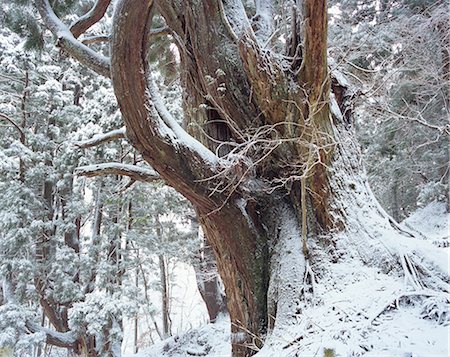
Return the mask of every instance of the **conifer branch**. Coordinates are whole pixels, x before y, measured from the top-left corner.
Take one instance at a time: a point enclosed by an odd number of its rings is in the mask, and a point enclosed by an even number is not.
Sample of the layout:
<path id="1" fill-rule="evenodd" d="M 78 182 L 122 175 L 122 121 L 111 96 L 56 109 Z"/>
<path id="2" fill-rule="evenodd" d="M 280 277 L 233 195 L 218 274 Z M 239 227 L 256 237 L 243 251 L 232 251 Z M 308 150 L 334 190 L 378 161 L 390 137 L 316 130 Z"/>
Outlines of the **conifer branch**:
<path id="1" fill-rule="evenodd" d="M 110 76 L 110 59 L 97 53 L 76 39 L 69 29 L 55 14 L 48 0 L 36 0 L 36 4 L 41 17 L 44 22 L 46 27 L 57 37 L 58 41 L 57 45 L 77 60 L 82 64 L 88 67 L 97 73 L 109 78 Z"/>
<path id="2" fill-rule="evenodd" d="M 124 138 L 126 138 L 126 131 L 125 127 L 122 127 L 122 128 L 114 130 L 108 132 L 103 134 L 99 134 L 95 135 L 90 139 L 83 141 L 76 142 L 73 144 L 79 148 L 88 148 L 96 146 L 112 141 Z"/>
<path id="3" fill-rule="evenodd" d="M 88 29 L 102 19 L 111 1 L 112 0 L 97 0 L 91 9 L 86 14 L 82 16 L 75 22 L 70 26 L 70 30 L 75 38 L 77 38 L 82 34 Z"/>
<path id="4" fill-rule="evenodd" d="M 4 114 L 0 113 L 0 119 L 2 119 L 8 122 L 20 133 L 22 139 L 25 135 L 21 127 L 10 118 Z"/>
<path id="5" fill-rule="evenodd" d="M 112 162 L 110 163 L 105 163 L 94 165 L 81 166 L 75 169 L 75 173 L 80 176 L 91 177 L 111 175 L 127 176 L 136 181 L 151 183 L 162 179 L 158 173 L 152 169 L 144 167 L 134 165 L 119 163 Z"/>
<path id="6" fill-rule="evenodd" d="M 46 343 L 50 345 L 65 348 L 72 348 L 76 342 L 79 336 L 75 332 L 71 331 L 63 332 L 59 332 L 46 328 L 42 327 L 35 323 L 30 321 L 26 321 L 26 326 L 29 331 L 33 333 L 36 333 L 40 332 L 45 334 L 46 338 Z"/>

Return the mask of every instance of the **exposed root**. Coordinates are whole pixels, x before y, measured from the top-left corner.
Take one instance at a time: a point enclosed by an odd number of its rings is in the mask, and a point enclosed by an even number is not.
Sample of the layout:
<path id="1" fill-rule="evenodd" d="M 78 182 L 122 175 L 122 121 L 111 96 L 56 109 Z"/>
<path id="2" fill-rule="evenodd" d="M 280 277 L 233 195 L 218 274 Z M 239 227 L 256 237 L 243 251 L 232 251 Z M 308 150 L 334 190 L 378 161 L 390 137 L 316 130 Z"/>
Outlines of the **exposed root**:
<path id="1" fill-rule="evenodd" d="M 307 260 L 306 258 L 305 271 L 303 282 L 304 287 L 303 290 L 305 290 L 306 286 L 310 286 L 312 295 L 314 296 L 315 290 L 316 290 L 315 287 L 316 282 L 315 275 L 312 269 L 308 258 Z"/>
<path id="2" fill-rule="evenodd" d="M 393 309 L 399 309 L 400 305 L 400 300 L 403 298 L 407 298 L 417 296 L 423 296 L 428 298 L 423 305 L 422 317 L 436 319 L 441 324 L 448 324 L 450 318 L 449 314 L 450 300 L 450 294 L 442 292 L 438 292 L 427 289 L 423 289 L 402 293 L 392 300 L 381 309 L 374 314 L 372 316 L 369 320 L 369 324 L 373 324 L 375 320 L 385 312 L 385 311 Z"/>
<path id="3" fill-rule="evenodd" d="M 405 285 L 407 287 L 409 283 L 415 290 L 423 289 L 423 284 L 419 281 L 417 269 L 409 257 L 405 254 L 400 254 L 400 261 L 405 275 L 404 279 Z"/>
<path id="4" fill-rule="evenodd" d="M 262 347 L 264 342 L 263 339 L 252 332 L 244 326 L 238 320 L 238 323 L 231 322 L 232 325 L 237 327 L 243 332 L 239 332 L 232 337 L 234 339 L 234 343 L 235 345 L 239 345 L 240 340 L 245 343 L 240 344 L 246 348 L 247 348 L 257 352 L 260 351 L 261 347 Z M 245 337 L 240 335 L 241 334 L 245 335 Z M 248 338 L 250 336 L 251 340 Z"/>

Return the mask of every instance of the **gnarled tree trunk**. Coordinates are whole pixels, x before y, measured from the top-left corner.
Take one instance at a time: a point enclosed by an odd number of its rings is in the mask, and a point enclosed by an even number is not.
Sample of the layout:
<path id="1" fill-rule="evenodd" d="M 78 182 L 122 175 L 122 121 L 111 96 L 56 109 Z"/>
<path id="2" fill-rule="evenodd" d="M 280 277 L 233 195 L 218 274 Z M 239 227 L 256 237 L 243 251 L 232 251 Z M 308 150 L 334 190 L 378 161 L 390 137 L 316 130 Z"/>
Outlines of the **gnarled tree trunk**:
<path id="1" fill-rule="evenodd" d="M 405 259 L 393 250 L 393 242 L 383 242 L 364 221 L 367 216 L 377 216 L 377 224 L 386 225 L 389 219 L 379 207 L 365 181 L 358 153 L 349 124 L 349 113 L 344 110 L 345 84 L 335 82 L 336 96 L 330 95 L 331 83 L 327 65 L 327 1 L 304 0 L 301 9 L 294 8 L 290 35 L 284 54 L 266 48 L 273 42 L 271 7 L 277 4 L 271 1 L 258 1 L 257 16 L 250 17 L 240 0 L 168 1 L 119 0 L 116 6 L 111 43 L 111 76 L 116 96 L 125 122 L 128 139 L 160 176 L 193 204 L 204 232 L 215 254 L 218 269 L 225 287 L 232 327 L 232 348 L 234 356 L 250 356 L 263 345 L 265 335 L 275 336 L 300 313 L 299 305 L 314 279 L 315 257 L 321 252 L 345 249 L 365 262 L 380 265 L 384 271 L 400 270 Z M 196 138 L 188 134 L 166 109 L 151 78 L 146 58 L 153 6 L 166 20 L 180 53 L 185 116 L 184 122 Z M 100 74 L 109 73 L 98 57 L 90 66 Z M 447 277 L 444 273 L 436 286 L 448 291 Z M 74 56 L 88 51 L 80 45 Z M 419 274 L 428 283 L 426 270 L 422 269 Z M 411 256 L 408 264 L 421 265 Z M 63 36 L 66 42 L 73 43 L 73 38 Z"/>
<path id="2" fill-rule="evenodd" d="M 352 219 L 352 226 L 364 225 L 358 214 L 358 202 L 363 202 L 373 212 L 379 208 L 361 176 L 362 170 L 355 144 L 346 122 L 334 97 L 330 98 L 330 81 L 326 59 L 327 10 L 325 1 L 305 0 L 301 10 L 304 28 L 291 34 L 297 48 L 288 52 L 295 54 L 293 58 L 278 57 L 264 48 L 261 39 L 255 33 L 240 1 L 168 1 L 156 3 L 178 42 L 182 61 L 186 123 L 200 129 L 192 131 L 203 144 L 214 150 L 215 154 L 181 130 L 165 109 L 153 83 L 147 84 L 149 71 L 145 58 L 152 1 L 123 0 L 116 10 L 111 48 L 112 60 L 111 72 L 115 91 L 125 121 L 128 138 L 145 159 L 171 185 L 191 201 L 198 213 L 200 223 L 215 254 L 219 271 L 225 287 L 232 326 L 233 356 L 250 356 L 263 345 L 263 335 L 295 316 L 304 293 L 314 277 L 310 266 L 315 262 L 311 246 L 320 249 L 326 248 L 321 237 L 344 230 Z M 364 258 L 373 254 L 386 255 L 387 259 L 376 259 L 386 270 L 400 268 L 400 264 L 382 242 L 373 240 L 366 246 L 355 238 L 353 250 Z"/>

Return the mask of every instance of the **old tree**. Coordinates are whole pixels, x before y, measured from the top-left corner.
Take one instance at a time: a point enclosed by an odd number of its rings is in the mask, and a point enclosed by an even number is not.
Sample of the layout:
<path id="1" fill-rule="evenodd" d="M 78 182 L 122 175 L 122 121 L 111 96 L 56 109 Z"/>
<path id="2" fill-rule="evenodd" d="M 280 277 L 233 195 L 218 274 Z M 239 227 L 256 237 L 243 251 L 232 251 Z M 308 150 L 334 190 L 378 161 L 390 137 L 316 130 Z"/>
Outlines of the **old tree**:
<path id="1" fill-rule="evenodd" d="M 423 254 L 409 248 L 410 237 L 380 208 L 367 185 L 352 131 L 352 116 L 345 104 L 351 92 L 340 74 L 332 72 L 327 63 L 327 1 L 307 0 L 294 2 L 282 17 L 278 1 L 258 0 L 251 4 L 238 0 L 179 1 L 119 0 L 115 5 L 111 35 L 103 38 L 110 42 L 110 58 L 97 54 L 80 39 L 87 29 L 102 19 L 109 5 L 110 0 L 98 0 L 90 11 L 69 27 L 56 16 L 48 0 L 36 0 L 36 5 L 46 26 L 57 38 L 57 46 L 99 74 L 111 78 L 126 129 L 124 135 L 145 160 L 163 179 L 191 202 L 207 239 L 214 250 L 219 272 L 225 287 L 231 323 L 233 356 L 248 356 L 263 345 L 276 344 L 276 336 L 301 313 L 316 280 L 320 278 L 321 265 L 348 256 L 378 267 L 382 272 L 405 276 L 405 281 L 417 291 L 425 289 L 448 292 L 448 275 Z M 154 82 L 146 54 L 154 38 L 161 35 L 170 37 L 177 48 L 183 96 L 184 118 L 174 118 L 165 107 Z M 105 167 L 105 173 L 133 174 L 133 168 Z M 164 19 L 165 28 L 155 28 L 152 22 L 156 17 Z"/>

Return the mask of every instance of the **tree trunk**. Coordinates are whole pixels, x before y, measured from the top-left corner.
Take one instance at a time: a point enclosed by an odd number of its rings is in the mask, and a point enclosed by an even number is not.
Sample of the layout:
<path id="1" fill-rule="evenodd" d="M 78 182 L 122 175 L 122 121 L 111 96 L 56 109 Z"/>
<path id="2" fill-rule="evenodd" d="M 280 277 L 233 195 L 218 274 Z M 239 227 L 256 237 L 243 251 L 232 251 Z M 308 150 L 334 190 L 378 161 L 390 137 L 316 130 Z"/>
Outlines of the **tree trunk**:
<path id="1" fill-rule="evenodd" d="M 103 75 L 111 76 L 116 97 L 125 123 L 127 139 L 162 178 L 190 201 L 198 214 L 199 221 L 216 257 L 217 266 L 225 288 L 232 327 L 232 356 L 250 356 L 264 344 L 269 345 L 283 339 L 283 327 L 296 320 L 307 293 L 314 284 L 314 272 L 326 261 L 345 254 L 377 266 L 385 273 L 404 273 L 407 281 L 416 289 L 424 287 L 449 291 L 448 273 L 432 266 L 426 252 L 419 257 L 400 233 L 401 228 L 379 206 L 366 182 L 358 150 L 348 121 L 350 114 L 344 106 L 342 91 L 345 86 L 342 82 L 337 96 L 330 95 L 331 85 L 327 64 L 327 6 L 325 0 L 304 0 L 299 8 L 293 7 L 288 52 L 276 54 L 266 49 L 268 37 L 275 23 L 270 15 L 270 2 L 258 1 L 257 16 L 250 20 L 241 0 L 158 1 L 155 6 L 163 17 L 180 52 L 183 90 L 184 122 L 194 137 L 187 134 L 169 112 L 159 96 L 156 85 L 150 80 L 146 52 L 149 47 L 153 0 L 120 0 L 116 2 L 109 61 L 75 40 L 54 14 L 47 0 L 37 0 L 38 8 L 45 23 L 59 39 L 59 44 L 81 62 Z"/>
<path id="2" fill-rule="evenodd" d="M 302 12 L 303 33 L 293 33 L 301 47 L 289 67 L 263 48 L 250 26 L 241 1 L 166 1 L 157 3 L 158 8 L 179 41 L 184 77 L 186 123 L 202 129 L 194 132 L 199 141 L 189 137 L 165 108 L 153 83 L 147 84 L 148 67 L 145 61 L 152 1 L 122 0 L 117 4 L 111 47 L 111 75 L 116 96 L 126 125 L 127 137 L 148 163 L 171 185 L 189 200 L 197 211 L 200 224 L 215 254 L 218 269 L 225 288 L 231 321 L 233 356 L 250 356 L 263 346 L 263 335 L 269 334 L 268 344 L 282 337 L 282 326 L 294 321 L 315 278 L 313 270 L 320 266 L 320 256 L 344 249 L 350 254 L 360 257 L 366 264 L 374 264 L 386 271 L 401 271 L 405 257 L 395 249 L 392 241 L 381 241 L 377 229 L 391 224 L 386 214 L 379 207 L 365 181 L 355 141 L 342 114 L 344 105 L 331 96 L 326 54 L 327 20 L 326 1 L 304 0 Z M 429 284 L 433 284 L 419 259 L 411 255 L 407 260 L 418 269 L 420 277 Z M 225 127 L 212 131 L 217 135 L 208 141 L 201 135 L 208 133 L 207 126 L 218 122 Z M 368 217 L 376 223 L 377 227 L 366 227 Z M 445 277 L 436 284 L 448 289 Z M 221 144 L 229 147 L 223 152 L 216 150 Z M 199 111 L 198 104 L 208 108 Z"/>
<path id="3" fill-rule="evenodd" d="M 170 301 L 167 270 L 167 263 L 164 255 L 160 254 L 158 258 L 160 272 L 161 294 L 161 298 L 162 304 L 161 306 L 162 310 L 162 314 L 163 338 L 165 339 L 171 336 L 170 317 Z"/>
<path id="4" fill-rule="evenodd" d="M 196 258 L 194 265 L 198 290 L 206 306 L 208 313 L 210 322 L 215 322 L 219 315 L 227 312 L 226 305 L 226 299 L 222 291 L 221 284 L 218 273 L 214 255 L 212 248 L 206 239 L 204 241 L 204 245 Z"/>

